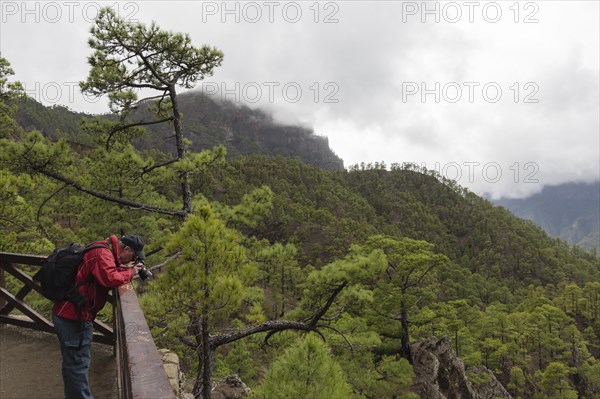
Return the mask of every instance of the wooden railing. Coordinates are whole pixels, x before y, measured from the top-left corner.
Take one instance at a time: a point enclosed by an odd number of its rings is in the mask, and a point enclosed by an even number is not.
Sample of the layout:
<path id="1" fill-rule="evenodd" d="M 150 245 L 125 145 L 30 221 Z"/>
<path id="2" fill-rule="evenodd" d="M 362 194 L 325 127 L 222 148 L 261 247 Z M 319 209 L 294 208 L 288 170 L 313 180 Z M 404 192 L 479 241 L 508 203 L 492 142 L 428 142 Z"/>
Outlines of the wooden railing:
<path id="1" fill-rule="evenodd" d="M 128 399 L 164 398 L 176 399 L 163 367 L 161 359 L 140 306 L 134 288 L 130 283 L 114 290 L 108 301 L 113 304 L 113 327 L 99 321 L 94 321 L 94 341 L 103 344 L 114 345 L 116 357 L 118 390 L 119 398 Z M 24 265 L 34 270 L 41 265 L 45 257 L 41 256 L 16 254 L 0 252 L 0 323 L 11 324 L 24 328 L 55 333 L 51 322 L 25 302 L 25 297 L 32 291 L 41 292 L 41 287 L 31 276 L 23 271 L 18 265 Z M 14 294 L 6 289 L 5 272 L 13 276 L 24 285 Z M 11 316 L 11 312 L 16 309 L 23 313 L 29 320 L 19 317 Z"/>

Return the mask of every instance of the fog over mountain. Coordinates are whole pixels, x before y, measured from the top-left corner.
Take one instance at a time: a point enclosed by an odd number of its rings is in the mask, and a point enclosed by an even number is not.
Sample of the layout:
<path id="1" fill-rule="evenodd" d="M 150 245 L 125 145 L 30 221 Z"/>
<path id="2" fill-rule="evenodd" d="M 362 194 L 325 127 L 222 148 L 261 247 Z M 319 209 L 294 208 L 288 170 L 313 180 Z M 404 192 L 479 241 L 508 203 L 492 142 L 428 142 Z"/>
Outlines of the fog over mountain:
<path id="1" fill-rule="evenodd" d="M 156 22 L 161 28 L 189 34 L 194 45 L 210 44 L 225 52 L 223 65 L 196 86 L 223 99 L 271 111 L 278 122 L 308 127 L 328 139 L 331 147 L 349 165 L 362 162 L 413 162 L 441 172 L 477 193 L 488 193 L 493 197 L 522 198 L 541 191 L 543 186 L 576 181 L 594 182 L 600 178 L 599 144 L 599 3 L 595 1 L 561 2 L 357 2 L 145 2 L 106 3 L 130 21 Z M 3 2 L 0 48 L 30 95 L 46 105 L 61 104 L 78 111 L 99 113 L 107 111 L 107 100 L 82 97 L 76 85 L 87 76 L 88 32 L 100 4 L 92 2 L 56 3 Z"/>
<path id="2" fill-rule="evenodd" d="M 493 202 L 498 205 L 503 206 L 519 217 L 533 221 L 541 227 L 549 234 L 588 249 L 595 248 L 600 251 L 600 182 L 588 183 L 570 183 L 554 186 L 545 186 L 541 192 L 524 199 L 500 199 Z"/>

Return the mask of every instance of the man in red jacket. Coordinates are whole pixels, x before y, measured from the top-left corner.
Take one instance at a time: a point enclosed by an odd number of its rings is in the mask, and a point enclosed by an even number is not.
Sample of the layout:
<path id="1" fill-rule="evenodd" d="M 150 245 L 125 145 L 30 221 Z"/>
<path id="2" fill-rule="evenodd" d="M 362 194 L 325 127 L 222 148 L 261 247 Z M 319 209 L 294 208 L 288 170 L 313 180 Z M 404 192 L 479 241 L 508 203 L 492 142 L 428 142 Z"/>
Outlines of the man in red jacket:
<path id="1" fill-rule="evenodd" d="M 86 252 L 77 273 L 75 283 L 79 291 L 87 300 L 87 304 L 80 310 L 71 302 L 65 300 L 56 302 L 52 310 L 55 329 L 61 346 L 62 360 L 62 370 L 65 398 L 74 398 L 93 399 L 89 386 L 88 374 L 90 362 L 90 349 L 93 333 L 93 321 L 100 310 L 104 307 L 110 290 L 119 286 L 129 283 L 142 266 L 134 261 L 144 259 L 144 241 L 137 235 L 127 235 L 119 239 L 113 235 L 106 240 L 94 243 L 93 245 L 105 245 Z"/>

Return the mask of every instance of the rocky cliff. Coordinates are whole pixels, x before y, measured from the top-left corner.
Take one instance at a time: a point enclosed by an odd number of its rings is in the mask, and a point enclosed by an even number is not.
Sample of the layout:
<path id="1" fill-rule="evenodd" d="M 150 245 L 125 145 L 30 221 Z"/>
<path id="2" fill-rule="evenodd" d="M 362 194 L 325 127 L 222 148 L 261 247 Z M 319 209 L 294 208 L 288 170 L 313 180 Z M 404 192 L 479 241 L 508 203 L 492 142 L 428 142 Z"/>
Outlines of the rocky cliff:
<path id="1" fill-rule="evenodd" d="M 464 363 L 454 353 L 450 340 L 446 337 L 440 339 L 433 337 L 412 344 L 411 348 L 413 352 L 415 377 L 411 391 L 419 395 L 421 399 L 513 399 L 510 395 L 490 370 L 482 366 L 465 368 Z"/>

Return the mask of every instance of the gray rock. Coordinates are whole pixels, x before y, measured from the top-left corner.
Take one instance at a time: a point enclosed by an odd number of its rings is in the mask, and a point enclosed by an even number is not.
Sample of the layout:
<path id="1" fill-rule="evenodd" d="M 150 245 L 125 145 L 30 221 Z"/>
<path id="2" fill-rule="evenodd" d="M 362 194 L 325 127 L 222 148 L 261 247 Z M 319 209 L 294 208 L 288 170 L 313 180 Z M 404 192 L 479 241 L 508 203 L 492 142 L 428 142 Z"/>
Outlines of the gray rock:
<path id="1" fill-rule="evenodd" d="M 421 399 L 487 399 L 491 398 L 498 399 L 513 399 L 510 395 L 490 370 L 482 366 L 465 369 L 464 363 L 454 353 L 450 340 L 446 336 L 439 339 L 433 337 L 426 340 L 422 340 L 411 345 L 414 363 L 413 368 L 416 376 L 410 391 L 419 395 Z M 475 386 L 467 377 L 468 372 L 479 375 L 487 374 L 486 382 Z"/>
<path id="2" fill-rule="evenodd" d="M 217 383 L 213 389 L 212 394 L 212 399 L 239 399 L 247 397 L 250 393 L 250 390 L 237 374 L 233 374 L 225 378 Z"/>

